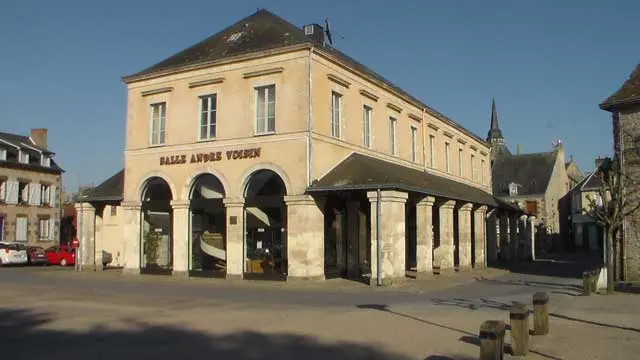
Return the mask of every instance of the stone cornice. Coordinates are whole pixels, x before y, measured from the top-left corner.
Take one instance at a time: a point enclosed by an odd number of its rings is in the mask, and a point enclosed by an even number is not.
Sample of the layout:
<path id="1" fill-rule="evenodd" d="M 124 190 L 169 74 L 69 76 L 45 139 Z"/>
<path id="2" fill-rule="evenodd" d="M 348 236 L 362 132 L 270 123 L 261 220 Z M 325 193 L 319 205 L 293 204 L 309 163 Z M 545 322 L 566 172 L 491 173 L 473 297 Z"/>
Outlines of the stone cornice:
<path id="1" fill-rule="evenodd" d="M 379 100 L 379 97 L 376 95 L 366 90 L 362 89 L 358 91 L 361 95 L 366 97 L 376 102 Z"/>
<path id="2" fill-rule="evenodd" d="M 281 73 L 284 71 L 284 67 L 275 67 L 277 68 L 273 68 L 262 70 L 254 71 L 243 73 L 243 78 L 246 79 L 263 76 Z"/>
<path id="3" fill-rule="evenodd" d="M 215 78 L 197 81 L 191 82 L 188 85 L 189 88 L 193 88 L 203 86 L 217 84 L 224 82 L 225 78 L 223 77 L 217 77 L 219 78 Z"/>
<path id="4" fill-rule="evenodd" d="M 141 96 L 143 97 L 160 94 L 173 91 L 175 89 L 172 87 L 161 87 L 163 88 L 159 88 L 151 90 L 143 91 L 141 92 Z"/>
<path id="5" fill-rule="evenodd" d="M 333 74 L 328 74 L 327 77 L 330 80 L 346 88 L 348 88 L 352 85 L 351 84 L 350 82 L 339 77 Z"/>

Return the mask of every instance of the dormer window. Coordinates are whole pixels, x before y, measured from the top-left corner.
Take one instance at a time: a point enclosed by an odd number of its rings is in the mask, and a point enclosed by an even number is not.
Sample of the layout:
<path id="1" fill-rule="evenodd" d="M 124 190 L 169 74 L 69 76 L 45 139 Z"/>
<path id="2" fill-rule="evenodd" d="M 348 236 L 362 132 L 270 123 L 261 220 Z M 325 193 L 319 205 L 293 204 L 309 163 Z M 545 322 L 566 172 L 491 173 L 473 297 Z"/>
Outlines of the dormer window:
<path id="1" fill-rule="evenodd" d="M 517 196 L 518 194 L 518 185 L 514 183 L 510 183 L 509 186 L 509 196 Z"/>
<path id="2" fill-rule="evenodd" d="M 29 154 L 26 152 L 22 150 L 19 150 L 19 162 L 24 164 L 28 164 L 29 162 Z"/>
<path id="3" fill-rule="evenodd" d="M 44 167 L 50 167 L 51 165 L 51 158 L 48 156 L 43 155 L 41 158 L 41 165 Z"/>
<path id="4" fill-rule="evenodd" d="M 0 149 L 0 161 L 6 161 L 7 159 L 7 150 L 5 149 Z"/>

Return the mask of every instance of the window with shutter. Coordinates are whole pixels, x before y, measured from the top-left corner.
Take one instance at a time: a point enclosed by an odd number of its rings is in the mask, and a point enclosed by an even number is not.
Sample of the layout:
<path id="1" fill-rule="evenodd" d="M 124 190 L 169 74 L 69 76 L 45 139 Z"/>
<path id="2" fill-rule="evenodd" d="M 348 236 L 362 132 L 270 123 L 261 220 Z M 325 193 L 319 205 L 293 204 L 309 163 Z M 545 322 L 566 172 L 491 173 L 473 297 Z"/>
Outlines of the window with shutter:
<path id="1" fill-rule="evenodd" d="M 25 242 L 27 241 L 28 219 L 26 216 L 19 216 L 17 217 L 16 218 L 16 241 Z"/>
<path id="2" fill-rule="evenodd" d="M 50 236 L 50 222 L 51 222 L 49 218 L 40 218 L 39 221 L 39 240 L 49 240 Z"/>
<path id="3" fill-rule="evenodd" d="M 41 196 L 40 193 L 41 191 L 40 184 L 36 183 L 32 183 L 34 184 L 31 184 L 30 195 L 30 200 L 31 200 L 30 204 L 35 206 L 40 205 Z"/>
<path id="4" fill-rule="evenodd" d="M 19 182 L 19 200 L 18 202 L 22 204 L 28 204 L 30 203 L 29 192 L 29 183 Z"/>
<path id="5" fill-rule="evenodd" d="M 19 191 L 19 186 L 18 182 L 14 181 L 7 181 L 6 185 L 7 187 L 6 192 L 7 190 L 6 203 L 9 204 L 16 204 L 18 203 Z"/>
<path id="6" fill-rule="evenodd" d="M 5 218 L 2 216 L 0 216 L 0 241 L 3 241 L 4 239 Z"/>
<path id="7" fill-rule="evenodd" d="M 51 241 L 55 240 L 56 238 L 56 221 L 53 220 L 55 219 L 50 219 L 49 222 L 49 235 L 48 239 Z"/>
<path id="8" fill-rule="evenodd" d="M 49 195 L 50 197 L 49 204 L 54 207 L 58 207 L 59 204 L 58 199 L 58 187 L 53 185 L 49 187 Z"/>
<path id="9" fill-rule="evenodd" d="M 0 202 L 6 202 L 6 191 L 7 185 L 5 180 L 0 180 Z"/>

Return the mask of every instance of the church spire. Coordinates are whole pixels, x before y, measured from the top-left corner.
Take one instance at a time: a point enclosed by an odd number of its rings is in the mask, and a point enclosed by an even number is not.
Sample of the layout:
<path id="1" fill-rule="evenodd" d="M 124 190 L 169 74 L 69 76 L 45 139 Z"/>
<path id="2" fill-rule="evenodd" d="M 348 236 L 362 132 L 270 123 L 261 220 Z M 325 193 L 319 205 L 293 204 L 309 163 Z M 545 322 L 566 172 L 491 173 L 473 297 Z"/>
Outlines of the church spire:
<path id="1" fill-rule="evenodd" d="M 497 143 L 503 143 L 504 139 L 498 123 L 498 118 L 495 101 L 495 97 L 492 101 L 492 105 L 490 123 L 490 128 L 488 132 L 487 138 L 487 142 L 492 144 Z"/>

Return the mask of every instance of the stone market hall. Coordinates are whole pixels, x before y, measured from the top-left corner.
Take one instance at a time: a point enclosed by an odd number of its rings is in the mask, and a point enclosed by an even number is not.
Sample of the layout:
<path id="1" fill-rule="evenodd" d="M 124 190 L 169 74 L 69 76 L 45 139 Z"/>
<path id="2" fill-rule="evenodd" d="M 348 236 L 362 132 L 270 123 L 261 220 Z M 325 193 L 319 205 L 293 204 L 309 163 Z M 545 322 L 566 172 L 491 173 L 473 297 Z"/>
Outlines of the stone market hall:
<path id="1" fill-rule="evenodd" d="M 375 284 L 389 284 L 411 277 L 423 277 L 438 272 L 481 268 L 498 258 L 498 251 L 507 251 L 516 258 L 531 258 L 532 220 L 522 210 L 491 196 L 490 144 L 330 45 L 325 29 L 316 23 L 298 27 L 266 10 L 260 10 L 208 38 L 148 68 L 123 78 L 127 88 L 125 169 L 90 191 L 78 206 L 81 262 L 85 268 L 102 267 L 97 260 L 102 249 L 111 252 L 126 273 L 149 273 L 236 278 L 259 278 L 292 280 L 343 277 Z"/>

